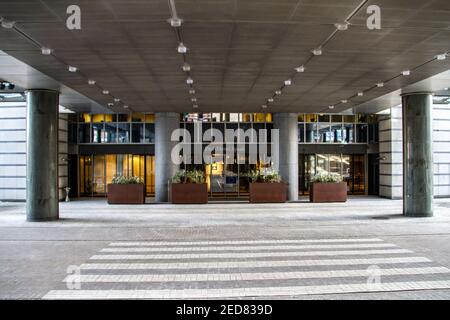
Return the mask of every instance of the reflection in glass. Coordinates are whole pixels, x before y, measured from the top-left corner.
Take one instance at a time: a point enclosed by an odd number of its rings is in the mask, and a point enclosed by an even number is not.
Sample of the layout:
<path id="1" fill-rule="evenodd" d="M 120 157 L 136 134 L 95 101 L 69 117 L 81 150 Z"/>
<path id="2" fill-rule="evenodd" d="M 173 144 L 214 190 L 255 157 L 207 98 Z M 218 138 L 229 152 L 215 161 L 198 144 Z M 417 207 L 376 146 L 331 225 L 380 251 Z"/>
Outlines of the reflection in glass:
<path id="1" fill-rule="evenodd" d="M 130 124 L 128 123 L 119 123 L 118 126 L 118 143 L 129 143 L 130 141 Z"/>
<path id="2" fill-rule="evenodd" d="M 144 125 L 141 123 L 132 123 L 132 142 L 135 143 L 144 143 Z"/>
<path id="3" fill-rule="evenodd" d="M 306 123 L 305 126 L 305 140 L 307 143 L 311 143 L 315 141 L 317 126 L 315 123 Z"/>
<path id="4" fill-rule="evenodd" d="M 105 133 L 103 137 L 102 138 L 102 142 L 111 143 L 117 143 L 117 124 L 115 123 L 109 123 L 105 124 Z"/>
<path id="5" fill-rule="evenodd" d="M 92 142 L 95 143 L 100 143 L 104 142 L 104 124 L 102 123 L 93 123 L 92 126 Z"/>
<path id="6" fill-rule="evenodd" d="M 344 126 L 344 142 L 349 143 L 353 143 L 354 141 L 354 124 L 349 124 L 345 123 Z"/>
<path id="7" fill-rule="evenodd" d="M 80 123 L 78 129 L 78 135 L 79 143 L 90 143 L 90 124 L 88 124 Z"/>
<path id="8" fill-rule="evenodd" d="M 299 143 L 304 143 L 305 141 L 305 125 L 302 123 L 298 125 L 298 135 Z"/>
<path id="9" fill-rule="evenodd" d="M 315 142 L 320 143 L 320 142 L 324 143 L 331 142 L 331 137 L 330 126 L 327 124 L 323 124 L 319 123 L 318 128 L 318 133 L 316 136 Z"/>
<path id="10" fill-rule="evenodd" d="M 356 142 L 359 143 L 367 143 L 368 139 L 367 134 L 367 125 L 365 124 L 357 124 L 356 127 Z"/>
<path id="11" fill-rule="evenodd" d="M 145 143 L 155 143 L 155 129 L 154 124 L 146 123 L 145 128 Z"/>
<path id="12" fill-rule="evenodd" d="M 344 131 L 341 123 L 337 124 L 332 124 L 331 128 L 332 134 L 332 142 L 336 143 L 340 143 L 344 142 Z"/>

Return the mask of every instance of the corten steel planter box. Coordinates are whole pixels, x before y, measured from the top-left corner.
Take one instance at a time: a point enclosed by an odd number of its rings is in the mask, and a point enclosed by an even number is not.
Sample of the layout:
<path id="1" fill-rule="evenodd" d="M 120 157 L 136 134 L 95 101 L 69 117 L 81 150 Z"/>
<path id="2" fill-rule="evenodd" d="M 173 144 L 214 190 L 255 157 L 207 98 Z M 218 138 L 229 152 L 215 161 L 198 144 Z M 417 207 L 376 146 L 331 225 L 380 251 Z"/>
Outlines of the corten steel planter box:
<path id="1" fill-rule="evenodd" d="M 145 188 L 144 184 L 108 184 L 107 188 L 107 198 L 109 204 L 145 204 Z"/>
<path id="2" fill-rule="evenodd" d="M 208 189 L 206 183 L 201 184 L 187 183 L 172 183 L 171 186 L 171 202 L 174 204 L 204 204 L 208 203 Z"/>
<path id="3" fill-rule="evenodd" d="M 287 188 L 286 184 L 281 182 L 282 183 L 250 183 L 250 203 L 283 203 L 287 201 Z"/>
<path id="4" fill-rule="evenodd" d="M 310 183 L 310 202 L 316 203 L 327 202 L 347 202 L 347 182 L 335 183 L 316 183 Z"/>

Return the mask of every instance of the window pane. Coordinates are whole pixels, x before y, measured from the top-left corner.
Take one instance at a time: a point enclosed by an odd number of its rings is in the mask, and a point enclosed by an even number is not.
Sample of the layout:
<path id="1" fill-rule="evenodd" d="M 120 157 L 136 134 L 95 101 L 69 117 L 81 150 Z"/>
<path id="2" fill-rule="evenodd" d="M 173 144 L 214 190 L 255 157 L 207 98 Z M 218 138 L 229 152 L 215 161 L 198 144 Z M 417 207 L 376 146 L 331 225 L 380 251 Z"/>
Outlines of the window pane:
<path id="1" fill-rule="evenodd" d="M 313 123 L 306 123 L 305 126 L 306 127 L 305 142 L 310 143 L 314 142 L 315 140 L 317 125 Z"/>
<path id="2" fill-rule="evenodd" d="M 118 143 L 130 143 L 130 124 L 128 123 L 119 123 L 118 126 Z"/>
<path id="3" fill-rule="evenodd" d="M 119 114 L 118 117 L 118 122 L 130 122 L 131 118 L 131 115 L 129 114 Z"/>
<path id="4" fill-rule="evenodd" d="M 132 142 L 135 143 L 144 143 L 144 125 L 141 123 L 132 123 Z"/>
<path id="5" fill-rule="evenodd" d="M 357 123 L 367 123 L 367 116 L 363 114 L 358 114 L 357 116 L 356 114 L 356 119 Z"/>
<path id="6" fill-rule="evenodd" d="M 299 143 L 304 143 L 305 141 L 305 131 L 304 133 L 305 125 L 302 123 L 298 125 L 298 138 Z"/>
<path id="7" fill-rule="evenodd" d="M 318 118 L 316 114 L 306 114 L 305 117 L 305 122 L 311 123 L 316 122 L 317 122 L 317 118 Z"/>
<path id="8" fill-rule="evenodd" d="M 331 122 L 342 122 L 343 118 L 342 115 L 332 115 L 331 118 Z"/>
<path id="9" fill-rule="evenodd" d="M 145 115 L 142 113 L 133 113 L 132 116 L 132 122 L 145 122 Z"/>
<path id="10" fill-rule="evenodd" d="M 298 122 L 304 122 L 305 120 L 305 115 L 303 114 L 299 114 L 298 117 Z"/>
<path id="11" fill-rule="evenodd" d="M 319 122 L 330 122 L 330 115 L 325 115 L 321 114 L 320 116 L 319 114 L 318 121 Z"/>
<path id="12" fill-rule="evenodd" d="M 344 142 L 349 143 L 354 143 L 354 124 L 350 124 L 346 123 L 345 125 L 344 123 L 344 133 L 343 131 L 344 137 Z"/>
<path id="13" fill-rule="evenodd" d="M 90 124 L 80 123 L 78 129 L 78 135 L 79 143 L 90 143 Z"/>
<path id="14" fill-rule="evenodd" d="M 342 143 L 344 140 L 344 134 L 342 124 L 338 123 L 340 124 L 332 124 L 331 128 L 332 134 L 332 142 L 337 143 Z"/>
<path id="15" fill-rule="evenodd" d="M 316 142 L 325 142 L 323 143 L 331 142 L 331 137 L 330 126 L 325 124 L 319 124 L 318 127 L 318 135 L 316 138 Z"/>
<path id="16" fill-rule="evenodd" d="M 155 131 L 154 124 L 146 124 L 145 127 L 145 143 L 155 143 Z"/>
<path id="17" fill-rule="evenodd" d="M 102 136 L 102 142 L 107 143 L 117 143 L 117 124 L 115 123 L 107 123 L 105 126 L 105 133 L 103 138 Z"/>
<path id="18" fill-rule="evenodd" d="M 93 123 L 92 126 L 92 142 L 95 143 L 100 143 L 104 142 L 102 138 L 105 138 L 103 137 L 104 133 L 104 124 L 102 123 Z"/>
<path id="19" fill-rule="evenodd" d="M 105 117 L 105 122 L 109 123 L 113 122 L 117 122 L 117 115 L 115 114 L 106 114 Z"/>
<path id="20" fill-rule="evenodd" d="M 155 121 L 155 115 L 153 114 L 146 114 L 145 117 L 145 122 L 148 123 L 154 123 Z"/>
<path id="21" fill-rule="evenodd" d="M 91 115 L 89 114 L 83 113 L 85 114 L 79 114 L 78 122 L 86 123 L 90 123 L 91 121 Z"/>
<path id="22" fill-rule="evenodd" d="M 357 124 L 356 127 L 356 142 L 359 143 L 367 143 L 367 125 L 363 124 Z"/>
<path id="23" fill-rule="evenodd" d="M 104 122 L 104 115 L 102 114 L 94 114 L 96 115 L 92 115 L 92 122 L 94 122 L 99 123 Z"/>
<path id="24" fill-rule="evenodd" d="M 353 115 L 344 115 L 344 122 L 349 123 L 354 123 L 355 121 L 355 116 Z"/>

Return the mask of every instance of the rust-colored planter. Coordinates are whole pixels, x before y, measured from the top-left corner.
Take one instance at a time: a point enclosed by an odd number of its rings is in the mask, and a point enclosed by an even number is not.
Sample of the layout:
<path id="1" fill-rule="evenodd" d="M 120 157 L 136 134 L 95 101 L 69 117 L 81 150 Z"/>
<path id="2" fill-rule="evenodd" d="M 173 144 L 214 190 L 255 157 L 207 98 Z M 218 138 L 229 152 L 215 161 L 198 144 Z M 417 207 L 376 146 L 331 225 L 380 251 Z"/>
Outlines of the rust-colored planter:
<path id="1" fill-rule="evenodd" d="M 347 186 L 346 182 L 336 183 L 316 183 L 310 183 L 310 202 L 318 203 L 325 202 L 347 202 Z"/>
<path id="2" fill-rule="evenodd" d="M 282 203 L 286 202 L 287 198 L 287 188 L 286 184 L 281 182 L 282 183 L 250 183 L 250 203 Z"/>
<path id="3" fill-rule="evenodd" d="M 206 183 L 202 184 L 187 183 L 183 184 L 179 183 L 173 183 L 171 186 L 171 202 L 174 204 L 204 204 L 208 203 L 208 189 Z"/>
<path id="4" fill-rule="evenodd" d="M 144 184 L 108 184 L 107 189 L 107 198 L 109 204 L 145 204 L 145 188 Z"/>

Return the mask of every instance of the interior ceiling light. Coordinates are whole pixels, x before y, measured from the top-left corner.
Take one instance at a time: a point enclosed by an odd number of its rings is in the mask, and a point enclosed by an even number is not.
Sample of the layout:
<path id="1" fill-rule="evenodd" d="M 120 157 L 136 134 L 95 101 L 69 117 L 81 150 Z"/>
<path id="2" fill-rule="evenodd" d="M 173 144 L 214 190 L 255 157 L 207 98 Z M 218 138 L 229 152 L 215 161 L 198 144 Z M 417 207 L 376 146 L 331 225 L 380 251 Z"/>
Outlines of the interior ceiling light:
<path id="1" fill-rule="evenodd" d="M 300 66 L 296 68 L 295 67 L 296 72 L 300 73 L 305 72 L 305 68 L 302 64 L 302 66 Z"/>
<path id="2" fill-rule="evenodd" d="M 365 94 L 362 92 L 358 92 L 357 95 L 361 97 L 362 96 Z"/>
<path id="3" fill-rule="evenodd" d="M 380 82 L 382 83 L 377 83 L 377 87 L 382 88 L 380 87 L 384 87 L 384 83 Z"/>
<path id="4" fill-rule="evenodd" d="M 113 100 L 117 103 L 121 101 L 121 99 L 117 98 L 116 98 Z"/>
<path id="5" fill-rule="evenodd" d="M 261 105 L 262 109 L 266 109 L 267 107 L 267 105 L 262 105 L 262 107 Z"/>
<path id="6" fill-rule="evenodd" d="M 188 77 L 186 81 L 188 85 L 189 84 L 193 84 L 194 81 L 193 80 L 191 77 Z"/>
<path id="7" fill-rule="evenodd" d="M 41 49 L 41 53 L 44 55 L 51 55 L 53 51 L 52 49 L 46 47 L 42 47 Z"/>
<path id="8" fill-rule="evenodd" d="M 341 103 L 345 104 L 348 103 L 348 100 L 344 99 L 345 100 L 341 100 Z"/>
<path id="9" fill-rule="evenodd" d="M 189 94 L 193 95 L 194 94 L 197 92 L 193 89 L 191 89 L 190 91 L 189 89 Z"/>
<path id="10" fill-rule="evenodd" d="M 181 42 L 180 42 L 178 47 L 177 49 L 179 53 L 183 53 L 182 54 L 187 52 L 188 48 Z"/>
<path id="11" fill-rule="evenodd" d="M 78 69 L 77 68 L 73 66 L 69 66 L 68 68 L 69 72 L 77 72 Z"/>
<path id="12" fill-rule="evenodd" d="M 445 60 L 447 55 L 445 53 L 443 54 L 438 54 L 436 57 L 437 60 Z"/>
<path id="13" fill-rule="evenodd" d="M 332 109 L 336 108 L 335 107 L 334 105 L 331 105 L 327 108 Z"/>
<path id="14" fill-rule="evenodd" d="M 273 103 L 274 101 L 274 99 L 273 98 L 269 98 L 267 101 L 270 103 Z"/>
<path id="15" fill-rule="evenodd" d="M 128 109 L 130 107 L 128 105 L 124 105 L 123 107 L 124 109 Z"/>
<path id="16" fill-rule="evenodd" d="M 181 27 L 182 23 L 182 19 L 175 17 L 171 18 L 168 21 L 172 27 L 178 28 L 176 27 Z"/>
<path id="17" fill-rule="evenodd" d="M 345 23 L 336 23 L 335 26 L 339 31 L 344 31 L 348 29 L 348 27 L 349 23 L 347 22 L 343 22 Z"/>
<path id="18" fill-rule="evenodd" d="M 315 56 L 319 56 L 322 55 L 322 50 L 321 48 L 317 48 L 311 51 Z"/>
<path id="19" fill-rule="evenodd" d="M 411 71 L 409 70 L 405 70 L 400 73 L 404 76 L 409 76 L 411 73 Z"/>
<path id="20" fill-rule="evenodd" d="M 16 23 L 17 22 L 6 20 L 7 19 L 2 19 L 1 22 L 2 27 L 6 29 L 10 29 L 14 28 L 14 27 Z"/>
<path id="21" fill-rule="evenodd" d="M 193 106 L 194 109 L 197 109 L 198 107 L 197 103 L 196 105 L 195 103 Z"/>
<path id="22" fill-rule="evenodd" d="M 292 80 L 290 79 L 287 80 L 283 83 L 287 86 L 290 86 L 292 84 Z"/>
<path id="23" fill-rule="evenodd" d="M 182 67 L 182 70 L 186 72 L 189 72 L 191 69 L 190 65 L 188 63 L 184 63 Z"/>
<path id="24" fill-rule="evenodd" d="M 105 95 L 109 95 L 109 91 L 108 90 L 104 90 L 101 92 Z"/>
<path id="25" fill-rule="evenodd" d="M 91 85 L 95 85 L 96 83 L 96 81 L 94 80 L 88 80 L 88 84 Z"/>
<path id="26" fill-rule="evenodd" d="M 114 105 L 113 103 L 108 103 L 108 107 L 112 108 Z"/>
<path id="27" fill-rule="evenodd" d="M 191 98 L 192 103 L 193 102 L 196 102 L 198 100 L 195 98 Z"/>
<path id="28" fill-rule="evenodd" d="M 278 91 L 275 91 L 276 96 L 277 95 L 281 95 L 282 94 L 281 90 L 276 90 Z"/>

